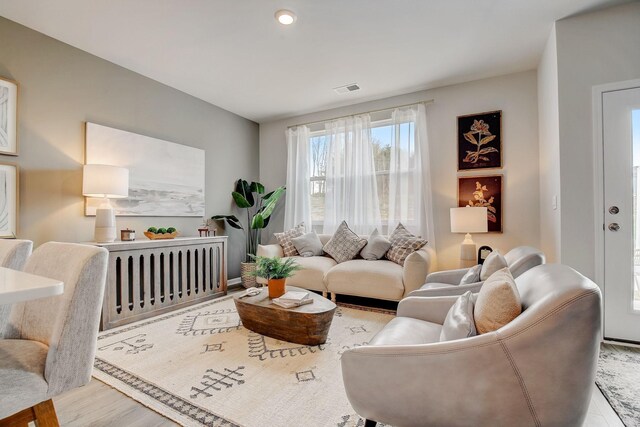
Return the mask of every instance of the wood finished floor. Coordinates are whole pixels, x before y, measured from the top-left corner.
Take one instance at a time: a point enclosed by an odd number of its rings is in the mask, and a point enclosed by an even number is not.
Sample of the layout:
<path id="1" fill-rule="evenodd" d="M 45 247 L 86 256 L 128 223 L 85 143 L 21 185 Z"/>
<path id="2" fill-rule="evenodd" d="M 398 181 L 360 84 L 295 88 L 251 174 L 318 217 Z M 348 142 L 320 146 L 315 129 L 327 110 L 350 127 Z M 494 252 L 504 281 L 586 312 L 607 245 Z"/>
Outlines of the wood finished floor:
<path id="1" fill-rule="evenodd" d="M 93 378 L 87 386 L 73 390 L 53 399 L 61 426 L 104 427 L 139 427 L 178 426 L 175 423 L 107 385 Z M 586 421 L 583 427 L 624 427 L 622 423 L 597 387 L 594 386 L 594 390 Z"/>
<path id="2" fill-rule="evenodd" d="M 82 427 L 140 427 L 179 426 L 177 424 L 100 381 L 93 379 L 87 386 L 70 391 L 53 399 L 61 426 Z M 625 427 L 598 388 L 594 384 L 594 390 L 584 427 Z M 343 301 L 343 296 L 339 296 L 340 301 L 357 303 L 361 305 L 370 305 L 361 299 L 357 301 Z M 241 291 L 241 288 L 229 289 L 229 294 Z M 396 307 L 385 307 L 394 309 Z"/>

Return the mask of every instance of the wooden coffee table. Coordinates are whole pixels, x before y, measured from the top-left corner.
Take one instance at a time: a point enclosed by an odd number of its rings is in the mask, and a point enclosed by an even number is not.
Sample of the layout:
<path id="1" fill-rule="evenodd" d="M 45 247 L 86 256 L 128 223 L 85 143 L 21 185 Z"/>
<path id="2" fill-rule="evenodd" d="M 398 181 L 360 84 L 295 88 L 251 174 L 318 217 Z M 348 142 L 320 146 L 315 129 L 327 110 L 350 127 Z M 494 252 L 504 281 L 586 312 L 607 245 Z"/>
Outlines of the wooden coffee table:
<path id="1" fill-rule="evenodd" d="M 300 291 L 309 293 L 309 297 L 313 299 L 313 303 L 290 309 L 286 309 L 273 304 L 268 296 L 268 289 L 265 287 L 260 294 L 252 297 L 239 298 L 239 295 L 233 298 L 240 318 L 244 327 L 250 330 L 266 336 L 294 343 L 306 345 L 317 345 L 326 343 L 328 333 L 336 307 L 334 303 L 327 299 L 310 291 L 292 286 L 286 286 L 287 291 Z"/>

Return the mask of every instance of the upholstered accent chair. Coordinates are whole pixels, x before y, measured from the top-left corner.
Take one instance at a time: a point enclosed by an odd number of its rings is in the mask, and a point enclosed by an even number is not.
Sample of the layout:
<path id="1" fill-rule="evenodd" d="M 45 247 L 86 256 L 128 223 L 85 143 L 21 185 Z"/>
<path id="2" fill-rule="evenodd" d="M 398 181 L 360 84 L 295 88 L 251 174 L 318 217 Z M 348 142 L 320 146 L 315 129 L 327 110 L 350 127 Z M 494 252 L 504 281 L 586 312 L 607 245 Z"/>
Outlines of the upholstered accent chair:
<path id="1" fill-rule="evenodd" d="M 459 269 L 435 272 L 428 275 L 426 279 L 426 283 L 416 290 L 410 293 L 408 296 L 436 296 L 461 295 L 468 291 L 476 293 L 480 290 L 484 282 L 480 281 L 468 284 L 460 285 L 460 281 L 469 268 Z M 504 257 L 511 273 L 514 278 L 516 278 L 528 270 L 534 267 L 545 263 L 545 257 L 544 253 L 535 248 L 527 246 L 519 246 L 506 253 Z"/>
<path id="2" fill-rule="evenodd" d="M 397 427 L 440 426 L 582 426 L 586 416 L 594 383 L 601 337 L 601 295 L 598 287 L 591 281 L 566 265 L 546 264 L 530 269 L 515 280 L 521 297 L 523 312 L 511 322 L 496 331 L 463 339 L 440 342 L 439 338 L 445 316 L 457 297 L 409 297 L 400 302 L 396 317 L 366 345 L 346 351 L 342 357 L 343 378 L 348 398 L 357 413 L 368 420 L 366 426 L 380 422 Z"/>
<path id="3" fill-rule="evenodd" d="M 22 270 L 26 262 L 32 251 L 33 242 L 28 240 L 8 239 L 0 239 L 0 267 L 10 268 L 16 270 Z M 3 330 L 11 308 L 11 306 L 6 304 L 4 305 L 0 304 L 0 337 Z"/>
<path id="4" fill-rule="evenodd" d="M 64 293 L 59 296 L 13 304 L 0 344 L 0 425 L 26 425 L 26 421 L 36 419 L 40 425 L 58 425 L 51 398 L 66 391 L 87 384 L 90 379 L 96 348 L 96 342 L 107 269 L 108 252 L 104 249 L 85 245 L 50 242 L 37 248 L 26 263 L 24 271 L 30 273 L 56 279 L 64 282 Z M 38 417 L 44 414 L 44 420 Z"/>

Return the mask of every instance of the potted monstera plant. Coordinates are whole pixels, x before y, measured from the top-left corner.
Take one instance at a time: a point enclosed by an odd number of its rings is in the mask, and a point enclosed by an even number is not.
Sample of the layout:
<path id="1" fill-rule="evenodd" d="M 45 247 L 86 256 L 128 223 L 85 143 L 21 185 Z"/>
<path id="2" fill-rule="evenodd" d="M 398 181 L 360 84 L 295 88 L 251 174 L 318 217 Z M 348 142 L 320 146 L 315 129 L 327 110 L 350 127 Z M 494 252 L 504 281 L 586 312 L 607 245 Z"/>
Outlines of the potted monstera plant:
<path id="1" fill-rule="evenodd" d="M 235 189 L 232 193 L 232 197 L 237 207 L 246 211 L 246 220 L 245 224 L 234 215 L 213 215 L 212 220 L 223 220 L 233 228 L 242 230 L 245 234 L 246 248 L 246 254 L 245 261 L 241 263 L 241 279 L 244 287 L 250 287 L 256 285 L 254 257 L 261 240 L 261 230 L 267 226 L 271 216 L 278 202 L 285 192 L 285 187 L 281 186 L 266 194 L 264 185 L 258 182 L 249 182 L 243 179 L 237 179 Z"/>

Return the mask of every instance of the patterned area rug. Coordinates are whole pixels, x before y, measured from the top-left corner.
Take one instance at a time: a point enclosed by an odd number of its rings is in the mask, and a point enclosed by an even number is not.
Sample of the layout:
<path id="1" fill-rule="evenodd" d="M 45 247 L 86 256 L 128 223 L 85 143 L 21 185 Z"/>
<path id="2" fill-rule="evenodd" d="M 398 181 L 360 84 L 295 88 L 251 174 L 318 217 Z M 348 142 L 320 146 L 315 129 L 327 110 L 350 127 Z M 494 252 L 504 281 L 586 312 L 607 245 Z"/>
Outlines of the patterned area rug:
<path id="1" fill-rule="evenodd" d="M 345 350 L 365 344 L 393 317 L 393 312 L 340 305 L 335 314 L 326 344 L 312 347 L 289 343 L 262 336 L 242 327 L 232 297 L 226 297 L 104 332 L 99 335 L 94 376 L 152 409 L 185 426 L 324 426 L 360 426 L 364 423 L 355 413 L 348 402 L 342 382 L 340 357 Z"/>
<path id="2" fill-rule="evenodd" d="M 607 344 L 602 344 L 596 379 L 596 383 L 600 390 L 627 427 L 633 427 L 640 426 L 640 348 L 636 348 Z"/>

